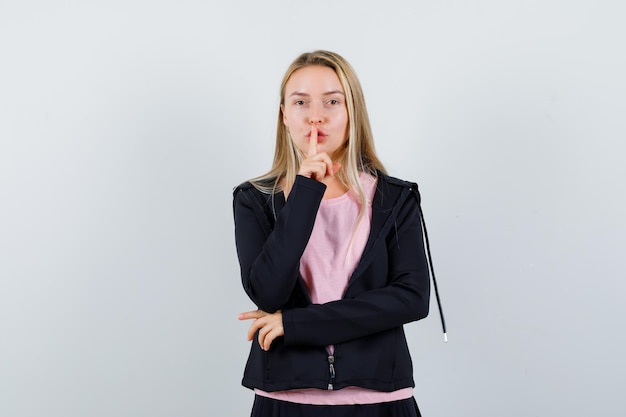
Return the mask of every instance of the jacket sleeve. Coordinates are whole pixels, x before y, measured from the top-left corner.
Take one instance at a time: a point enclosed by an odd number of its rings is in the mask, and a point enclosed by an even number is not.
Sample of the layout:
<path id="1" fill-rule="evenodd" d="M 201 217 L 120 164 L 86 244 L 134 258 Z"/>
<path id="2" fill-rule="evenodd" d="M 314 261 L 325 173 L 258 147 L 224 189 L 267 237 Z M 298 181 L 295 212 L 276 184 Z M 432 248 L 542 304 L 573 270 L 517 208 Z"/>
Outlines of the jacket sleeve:
<path id="1" fill-rule="evenodd" d="M 397 227 L 392 227 L 387 237 L 377 250 L 376 257 L 381 258 L 378 251 L 386 251 L 387 265 L 380 265 L 380 260 L 376 258 L 365 273 L 380 273 L 387 274 L 387 285 L 383 287 L 364 291 L 353 297 L 322 304 L 316 304 L 301 308 L 283 310 L 284 339 L 286 345 L 317 345 L 322 346 L 344 342 L 401 326 L 406 323 L 424 318 L 428 315 L 430 292 L 429 272 L 425 253 L 418 206 L 416 200 L 412 198 L 406 201 L 395 221 Z M 367 279 L 366 275 L 356 279 Z"/>
<path id="2" fill-rule="evenodd" d="M 252 301 L 262 310 L 271 313 L 282 308 L 287 301 L 298 279 L 299 262 L 311 234 L 317 212 L 326 187 L 321 182 L 301 176 L 297 176 L 286 203 L 278 215 L 273 230 L 266 225 L 267 219 L 260 201 L 252 193 L 256 191 L 244 190 L 235 192 L 234 201 L 235 240 L 241 269 L 241 276 L 244 289 Z"/>

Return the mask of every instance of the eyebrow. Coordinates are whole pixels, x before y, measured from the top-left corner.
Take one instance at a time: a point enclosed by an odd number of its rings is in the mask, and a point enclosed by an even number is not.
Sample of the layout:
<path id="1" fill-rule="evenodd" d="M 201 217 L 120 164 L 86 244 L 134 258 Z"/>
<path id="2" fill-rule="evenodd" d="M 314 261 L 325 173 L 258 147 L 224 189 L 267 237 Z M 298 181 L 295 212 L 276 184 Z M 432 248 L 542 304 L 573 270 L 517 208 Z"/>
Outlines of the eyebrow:
<path id="1" fill-rule="evenodd" d="M 333 90 L 323 93 L 322 95 L 326 96 L 335 94 L 339 94 L 343 96 L 345 96 L 345 94 L 340 90 Z M 295 91 L 289 95 L 289 97 L 296 96 L 300 96 L 309 97 L 310 95 L 306 93 Z"/>

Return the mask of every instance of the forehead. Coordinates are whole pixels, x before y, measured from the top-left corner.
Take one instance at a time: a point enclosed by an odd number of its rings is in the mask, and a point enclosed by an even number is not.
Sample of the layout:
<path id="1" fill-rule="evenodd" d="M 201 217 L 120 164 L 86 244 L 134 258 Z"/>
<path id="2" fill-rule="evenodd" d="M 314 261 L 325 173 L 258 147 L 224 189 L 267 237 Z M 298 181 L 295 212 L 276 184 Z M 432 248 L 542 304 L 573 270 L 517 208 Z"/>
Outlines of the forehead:
<path id="1" fill-rule="evenodd" d="M 343 88 L 337 75 L 333 69 L 329 67 L 316 65 L 317 66 L 309 66 L 301 68 L 292 73 L 285 86 L 285 93 L 287 96 L 295 92 L 312 95 L 317 94 L 325 94 L 331 92 L 344 92 Z"/>

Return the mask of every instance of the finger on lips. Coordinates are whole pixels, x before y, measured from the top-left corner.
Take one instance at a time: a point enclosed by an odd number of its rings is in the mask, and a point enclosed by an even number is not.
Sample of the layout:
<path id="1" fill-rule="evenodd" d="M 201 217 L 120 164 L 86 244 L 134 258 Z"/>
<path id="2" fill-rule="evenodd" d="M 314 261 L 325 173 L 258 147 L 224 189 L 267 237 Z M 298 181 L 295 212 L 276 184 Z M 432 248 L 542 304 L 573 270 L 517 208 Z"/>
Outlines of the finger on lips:
<path id="1" fill-rule="evenodd" d="M 309 142 L 308 157 L 311 158 L 317 154 L 317 149 L 318 131 L 317 127 L 314 125 L 311 126 L 310 140 Z"/>

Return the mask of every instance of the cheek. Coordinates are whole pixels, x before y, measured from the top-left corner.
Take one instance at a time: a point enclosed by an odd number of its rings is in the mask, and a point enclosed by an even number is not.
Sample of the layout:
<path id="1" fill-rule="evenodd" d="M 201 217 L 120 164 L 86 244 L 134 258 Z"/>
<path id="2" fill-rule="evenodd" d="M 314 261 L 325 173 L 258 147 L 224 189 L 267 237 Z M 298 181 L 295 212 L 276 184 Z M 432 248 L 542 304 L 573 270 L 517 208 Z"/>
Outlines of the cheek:
<path id="1" fill-rule="evenodd" d="M 292 139 L 292 142 L 293 146 L 295 149 L 305 155 L 308 149 L 308 143 L 299 142 Z"/>
<path id="2" fill-rule="evenodd" d="M 285 126 L 289 129 L 293 131 L 297 126 L 297 119 L 294 114 L 290 112 L 285 112 L 287 113 L 283 113 L 283 122 Z"/>
<path id="3" fill-rule="evenodd" d="M 347 113 L 342 121 L 342 127 L 346 137 L 348 137 L 347 136 L 349 132 L 349 121 L 347 115 Z"/>
<path id="4" fill-rule="evenodd" d="M 283 110 L 282 114 L 283 124 L 289 128 L 292 129 L 296 128 L 295 127 L 295 121 L 298 119 L 294 116 L 296 116 L 293 112 L 286 109 L 287 110 Z"/>
<path id="5" fill-rule="evenodd" d="M 341 122 L 343 125 L 347 127 L 348 123 L 348 118 L 349 120 L 347 109 L 345 108 L 343 108 L 341 113 L 338 118 Z"/>
<path id="6" fill-rule="evenodd" d="M 300 132 L 297 127 L 286 124 L 289 139 L 295 148 L 302 150 L 307 148 L 308 144 L 306 140 Z"/>
<path id="7" fill-rule="evenodd" d="M 282 116 L 283 124 L 288 127 L 290 123 L 289 122 L 289 118 L 287 114 L 283 111 Z"/>

